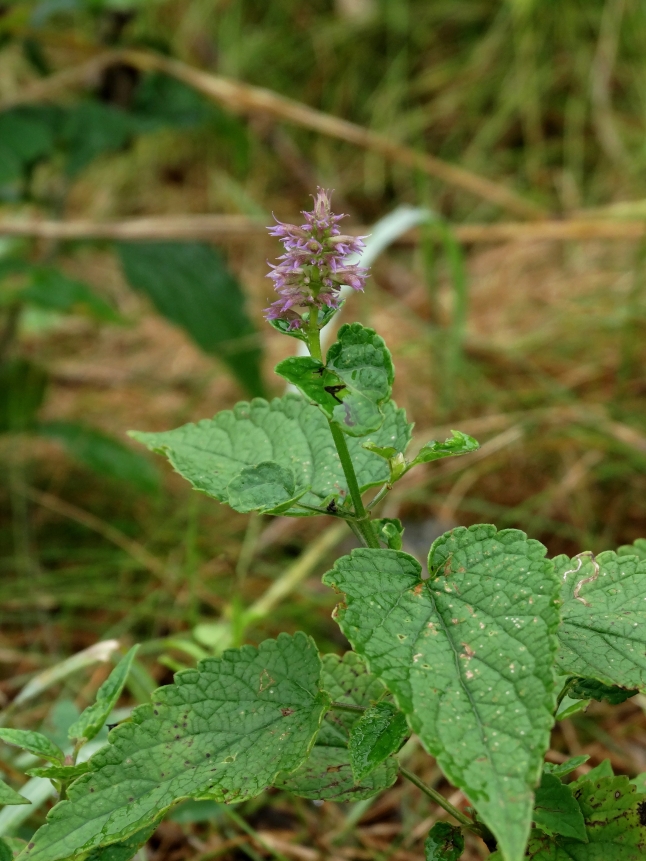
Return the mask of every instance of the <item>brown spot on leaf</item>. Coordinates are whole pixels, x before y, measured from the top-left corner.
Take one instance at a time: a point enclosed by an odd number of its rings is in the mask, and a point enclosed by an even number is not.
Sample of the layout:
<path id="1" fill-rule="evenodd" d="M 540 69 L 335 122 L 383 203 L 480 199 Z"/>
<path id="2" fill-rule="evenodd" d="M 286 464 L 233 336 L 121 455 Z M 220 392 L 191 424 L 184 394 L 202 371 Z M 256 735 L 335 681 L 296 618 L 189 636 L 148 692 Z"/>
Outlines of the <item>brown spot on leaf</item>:
<path id="1" fill-rule="evenodd" d="M 266 668 L 261 671 L 260 677 L 260 683 L 259 692 L 262 692 L 268 688 L 273 684 L 275 684 L 275 680 L 271 676 Z"/>
<path id="2" fill-rule="evenodd" d="M 646 826 L 646 801 L 641 801 L 638 805 L 637 809 L 639 820 L 641 826 Z"/>
<path id="3" fill-rule="evenodd" d="M 280 713 L 284 716 L 288 716 L 294 713 L 295 710 L 291 708 L 282 708 Z"/>
<path id="4" fill-rule="evenodd" d="M 328 766 L 326 770 L 329 773 L 338 772 L 341 770 L 341 766 Z"/>

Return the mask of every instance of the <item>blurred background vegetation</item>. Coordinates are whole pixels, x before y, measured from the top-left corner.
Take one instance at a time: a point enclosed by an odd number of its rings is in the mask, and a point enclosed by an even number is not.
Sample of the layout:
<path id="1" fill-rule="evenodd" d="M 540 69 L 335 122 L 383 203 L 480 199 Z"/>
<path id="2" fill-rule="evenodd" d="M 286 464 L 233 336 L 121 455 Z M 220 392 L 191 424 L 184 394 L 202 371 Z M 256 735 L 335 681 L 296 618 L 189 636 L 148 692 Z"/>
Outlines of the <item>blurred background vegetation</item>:
<path id="1" fill-rule="evenodd" d="M 33 676 L 102 639 L 144 643 L 128 695 L 135 703 L 175 669 L 241 638 L 254 642 L 283 630 L 306 629 L 325 651 L 343 651 L 344 642 L 330 616 L 335 600 L 318 576 L 343 545 L 342 533 L 320 521 L 248 518 L 209 501 L 128 442 L 127 429 L 162 430 L 210 415 L 250 396 L 282 394 L 271 368 L 290 346 L 261 320 L 270 292 L 266 262 L 279 252 L 261 230 L 272 216 L 295 221 L 317 185 L 335 188 L 335 209 L 348 213 L 348 229 L 369 229 L 401 206 L 428 208 L 438 220 L 404 235 L 378 258 L 366 294 L 350 298 L 345 314 L 376 328 L 394 352 L 397 396 L 423 439 L 446 436 L 454 425 L 482 442 L 480 455 L 428 471 L 398 491 L 385 514 L 405 519 L 409 549 L 424 557 L 431 539 L 448 527 L 482 521 L 524 529 L 555 553 L 618 548 L 646 535 L 646 231 L 646 6 L 638 0 L 195 0 L 28 0 L 0 4 L 0 696 L 4 707 Z M 397 787 L 370 808 L 311 804 L 275 796 L 245 805 L 247 828 L 270 829 L 290 858 L 419 858 L 429 810 L 413 789 Z M 601 704 L 558 727 L 553 754 L 587 752 L 629 773 L 646 770 L 646 720 L 636 698 L 611 711 Z M 146 850 L 152 859 L 269 854 L 220 808 L 204 814 L 186 809 Z M 69 723 L 108 672 L 102 663 L 91 673 L 71 673 L 16 712 L 17 725 Z M 364 129 L 365 143 L 290 120 L 278 95 Z M 439 165 L 429 169 L 424 153 L 490 181 L 487 189 L 512 190 L 525 207 L 501 206 L 494 192 L 475 194 Z M 208 97 L 208 82 L 222 76 L 271 91 L 264 109 L 248 88 L 228 98 Z M 5 833 L 27 833 L 44 813 L 42 806 L 29 820 L 0 824 Z M 217 216 L 193 235 L 184 216 Z M 299 588 L 274 595 L 286 573 Z M 281 830 L 304 845 L 296 855 Z M 152 217 L 138 242 L 131 230 Z M 41 226 L 75 224 L 68 234 Z M 3 753 L 2 771 L 16 767 Z"/>

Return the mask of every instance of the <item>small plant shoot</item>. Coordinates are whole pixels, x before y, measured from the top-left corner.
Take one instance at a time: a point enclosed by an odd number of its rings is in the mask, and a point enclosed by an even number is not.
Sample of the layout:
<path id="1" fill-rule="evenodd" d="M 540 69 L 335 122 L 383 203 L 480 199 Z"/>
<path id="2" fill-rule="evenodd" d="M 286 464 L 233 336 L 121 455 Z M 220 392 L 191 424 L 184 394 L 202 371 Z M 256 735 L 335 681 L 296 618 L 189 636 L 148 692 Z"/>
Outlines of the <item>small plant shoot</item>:
<path id="1" fill-rule="evenodd" d="M 328 193 L 320 188 L 301 225 L 277 223 L 270 231 L 285 247 L 270 274 L 277 296 L 265 313 L 291 354 L 296 339 L 307 346 L 308 355 L 287 355 L 275 370 L 298 391 L 270 401 L 257 398 L 199 422 L 159 433 L 133 432 L 131 436 L 166 459 L 198 491 L 240 512 L 301 517 L 324 516 L 345 522 L 361 546 L 338 559 L 322 581 L 340 596 L 334 618 L 353 649 L 342 657 L 320 653 L 312 637 L 300 632 L 230 649 L 181 672 L 108 734 L 108 742 L 84 763 L 76 756 L 106 725 L 130 672 L 136 649 L 121 658 L 89 707 L 70 728 L 70 754 L 36 732 L 1 728 L 0 738 L 42 760 L 30 773 L 51 778 L 61 797 L 19 857 L 21 861 L 53 861 L 132 857 L 168 811 L 185 799 L 232 803 L 254 798 L 272 786 L 306 799 L 346 802 L 371 798 L 401 779 L 413 782 L 447 817 L 432 826 L 425 843 L 426 861 L 459 861 L 465 850 L 465 834 L 478 839 L 482 856 L 499 861 L 637 861 L 646 855 L 646 779 L 614 776 L 608 762 L 590 771 L 584 756 L 556 765 L 544 761 L 558 712 L 594 700 L 618 704 L 646 689 L 646 559 L 641 547 L 549 559 L 545 547 L 520 531 L 487 524 L 453 528 L 428 547 L 428 579 L 419 560 L 404 551 L 402 522 L 380 515 L 380 504 L 411 469 L 435 469 L 434 461 L 475 453 L 479 443 L 457 429 L 444 441 L 416 440 L 409 455 L 412 426 L 391 399 L 395 368 L 382 336 L 358 322 L 344 322 L 326 353 L 321 347 L 321 330 L 341 309 L 341 287 L 364 290 L 369 272 L 351 261 L 363 249 L 362 239 L 342 233 Z M 469 806 L 458 807 L 406 768 L 398 755 L 413 732 Z M 0 802 L 10 805 L 28 803 L 5 784 L 0 784 Z"/>

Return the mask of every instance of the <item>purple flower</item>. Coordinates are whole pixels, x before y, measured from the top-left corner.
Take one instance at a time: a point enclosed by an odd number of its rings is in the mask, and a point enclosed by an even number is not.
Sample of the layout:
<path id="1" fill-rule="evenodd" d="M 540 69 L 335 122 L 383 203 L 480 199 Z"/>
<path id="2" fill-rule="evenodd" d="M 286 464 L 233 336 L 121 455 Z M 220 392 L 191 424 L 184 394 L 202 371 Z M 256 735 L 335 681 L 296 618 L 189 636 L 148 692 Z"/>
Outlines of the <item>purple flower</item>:
<path id="1" fill-rule="evenodd" d="M 337 225 L 346 215 L 335 215 L 331 210 L 330 192 L 318 187 L 312 212 L 302 212 L 306 222 L 299 226 L 280 222 L 269 228 L 270 235 L 280 238 L 286 251 L 280 256 L 277 265 L 270 264 L 272 271 L 266 276 L 273 280 L 275 289 L 279 297 L 265 311 L 266 320 L 281 319 L 287 321 L 290 329 L 299 329 L 303 323 L 300 311 L 340 307 L 340 286 L 347 285 L 356 290 L 363 290 L 369 269 L 344 262 L 349 255 L 359 254 L 365 246 L 361 237 L 342 235 Z"/>

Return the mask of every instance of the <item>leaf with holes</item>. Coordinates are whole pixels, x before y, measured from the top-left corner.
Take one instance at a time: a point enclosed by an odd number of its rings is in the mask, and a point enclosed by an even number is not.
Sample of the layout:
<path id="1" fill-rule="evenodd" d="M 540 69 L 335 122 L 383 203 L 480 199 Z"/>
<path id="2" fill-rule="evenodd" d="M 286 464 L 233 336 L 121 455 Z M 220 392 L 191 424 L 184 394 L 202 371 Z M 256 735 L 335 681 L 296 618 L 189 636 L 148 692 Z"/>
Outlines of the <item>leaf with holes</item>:
<path id="1" fill-rule="evenodd" d="M 0 728 L 0 740 L 6 743 L 20 748 L 33 754 L 38 757 L 58 763 L 62 763 L 65 757 L 64 753 L 57 745 L 44 735 L 36 731 L 4 728 Z"/>
<path id="2" fill-rule="evenodd" d="M 459 861 L 465 847 L 465 842 L 460 828 L 444 822 L 437 822 L 431 829 L 424 844 L 425 856 L 425 861 Z"/>
<path id="3" fill-rule="evenodd" d="M 561 555 L 554 560 L 556 571 L 562 584 L 562 624 L 559 630 L 559 650 L 557 658 L 557 670 L 561 673 L 599 681 L 607 685 L 631 689 L 646 690 L 646 563 L 633 556 L 619 556 L 610 550 L 595 557 L 586 552 L 573 559 Z"/>
<path id="4" fill-rule="evenodd" d="M 380 702 L 364 711 L 351 729 L 349 749 L 353 773 L 356 781 L 360 781 L 373 771 L 380 763 L 399 750 L 402 743 L 409 734 L 405 716 L 390 702 Z"/>
<path id="5" fill-rule="evenodd" d="M 174 683 L 153 693 L 152 704 L 136 708 L 131 718 L 109 733 L 109 743 L 89 760 L 93 770 L 72 782 L 66 799 L 55 806 L 21 858 L 32 861 L 55 861 L 122 841 L 153 823 L 178 801 L 192 797 L 230 802 L 252 798 L 273 783 L 277 773 L 295 771 L 308 755 L 329 702 L 328 696 L 318 691 L 322 664 L 312 640 L 303 634 L 282 634 L 275 640 L 266 640 L 257 648 L 249 646 L 226 651 L 221 658 L 203 660 L 196 669 L 177 673 Z"/>
<path id="6" fill-rule="evenodd" d="M 384 341 L 376 332 L 357 323 L 343 325 L 340 329 L 337 340 L 328 351 L 325 363 L 311 357 L 292 357 L 276 365 L 276 372 L 294 384 L 309 398 L 319 405 L 327 417 L 338 424 L 349 436 L 362 437 L 379 429 L 384 419 L 381 405 L 390 398 L 394 375 L 392 360 Z"/>
<path id="7" fill-rule="evenodd" d="M 493 526 L 459 527 L 433 543 L 429 556 L 430 581 L 421 580 L 421 565 L 409 555 L 398 551 L 362 549 L 340 559 L 323 580 L 345 594 L 346 602 L 337 608 L 337 618 L 344 634 L 395 696 L 397 704 L 450 780 L 465 792 L 499 842 L 505 861 L 517 861 L 522 857 L 530 827 L 534 787 L 539 779 L 548 742 L 555 699 L 553 668 L 556 645 L 558 584 L 543 546 L 515 529 L 497 532 Z"/>
<path id="8" fill-rule="evenodd" d="M 288 395 L 270 402 L 260 399 L 239 403 L 234 409 L 221 412 L 212 418 L 162 433 L 130 433 L 133 437 L 158 453 L 166 455 L 175 469 L 197 489 L 222 502 L 229 502 L 229 484 L 247 468 L 269 460 L 293 472 L 296 487 L 312 487 L 300 501 L 310 505 L 320 505 L 324 500 L 344 498 L 348 491 L 346 481 L 327 421 L 322 412 L 297 395 Z M 361 441 L 349 437 L 348 446 L 362 491 L 388 480 L 388 466 L 382 459 L 361 447 Z M 390 402 L 384 408 L 385 419 L 379 430 L 369 437 L 375 442 L 395 445 L 403 451 L 410 440 L 410 429 L 403 411 Z M 310 514 L 307 510 L 293 507 L 283 513 L 294 516 Z"/>
<path id="9" fill-rule="evenodd" d="M 536 792 L 533 817 L 537 828 L 550 835 L 560 835 L 573 838 L 583 842 L 588 842 L 584 820 L 579 805 L 573 795 L 570 786 L 563 784 L 555 774 L 544 773 L 540 784 Z"/>
<path id="10" fill-rule="evenodd" d="M 574 793 L 585 822 L 587 843 L 561 836 L 550 836 L 539 830 L 532 832 L 526 856 L 534 861 L 642 861 L 646 847 L 646 795 L 640 794 L 625 776 L 615 777 L 603 777 L 593 781 L 585 780 L 577 785 Z"/>
<path id="11" fill-rule="evenodd" d="M 75 722 L 68 728 L 68 737 L 73 740 L 82 739 L 88 741 L 94 738 L 102 728 L 116 705 L 125 685 L 139 646 L 135 645 L 120 660 L 100 687 L 96 696 L 95 702 L 86 708 Z"/>

